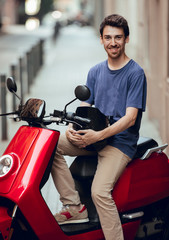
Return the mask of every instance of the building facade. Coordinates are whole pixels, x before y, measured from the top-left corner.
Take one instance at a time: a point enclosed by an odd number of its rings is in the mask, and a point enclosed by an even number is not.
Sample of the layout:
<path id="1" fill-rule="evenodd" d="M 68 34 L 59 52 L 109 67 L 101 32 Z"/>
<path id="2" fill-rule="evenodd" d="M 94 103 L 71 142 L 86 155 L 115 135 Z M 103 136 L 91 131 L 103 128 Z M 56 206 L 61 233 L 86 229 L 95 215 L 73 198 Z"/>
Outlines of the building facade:
<path id="1" fill-rule="evenodd" d="M 15 24 L 17 21 L 17 17 L 18 13 L 17 15 L 18 7 L 18 1 L 16 0 L 0 0 L 0 24 L 4 26 L 7 25 L 11 24 Z"/>

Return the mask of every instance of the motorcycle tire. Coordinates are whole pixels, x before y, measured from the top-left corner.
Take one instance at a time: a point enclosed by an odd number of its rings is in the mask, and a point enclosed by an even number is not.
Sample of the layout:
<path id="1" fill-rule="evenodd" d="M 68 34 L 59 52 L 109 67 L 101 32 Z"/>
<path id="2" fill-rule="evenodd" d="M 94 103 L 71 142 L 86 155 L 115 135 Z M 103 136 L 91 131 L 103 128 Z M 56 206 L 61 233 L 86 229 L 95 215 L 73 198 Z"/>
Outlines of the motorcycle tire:
<path id="1" fill-rule="evenodd" d="M 169 240 L 169 204 L 166 210 L 166 213 L 164 217 L 164 226 L 163 235 L 163 239 L 161 240 Z"/>

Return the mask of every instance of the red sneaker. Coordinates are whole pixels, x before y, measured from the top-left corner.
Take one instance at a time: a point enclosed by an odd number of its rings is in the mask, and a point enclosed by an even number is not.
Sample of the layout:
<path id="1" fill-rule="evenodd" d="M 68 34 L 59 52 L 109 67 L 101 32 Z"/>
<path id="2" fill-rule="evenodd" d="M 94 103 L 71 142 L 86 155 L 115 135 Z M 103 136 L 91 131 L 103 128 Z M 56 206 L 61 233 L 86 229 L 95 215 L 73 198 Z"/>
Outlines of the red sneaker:
<path id="1" fill-rule="evenodd" d="M 82 205 L 81 209 L 78 211 L 79 210 L 70 209 L 69 206 L 63 207 L 61 211 L 53 216 L 55 217 L 55 218 L 59 225 L 65 224 L 76 223 L 82 223 L 87 222 L 89 221 L 88 217 L 88 213 L 86 208 L 85 205 Z"/>

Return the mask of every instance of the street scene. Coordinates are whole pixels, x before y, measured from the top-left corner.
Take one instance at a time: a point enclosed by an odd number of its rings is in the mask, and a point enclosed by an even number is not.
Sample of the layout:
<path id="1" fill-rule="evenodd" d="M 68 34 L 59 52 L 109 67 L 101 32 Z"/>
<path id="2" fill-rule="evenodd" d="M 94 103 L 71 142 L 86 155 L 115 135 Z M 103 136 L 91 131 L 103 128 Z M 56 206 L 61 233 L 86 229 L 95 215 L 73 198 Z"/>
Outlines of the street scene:
<path id="1" fill-rule="evenodd" d="M 95 8 L 98 14 L 104 4 L 105 11 L 100 14 L 107 16 L 106 8 L 111 5 L 111 1 L 107 1 L 107 6 L 101 0 L 94 4 L 90 1 L 73 1 L 79 8 L 79 2 L 81 7 L 86 6 L 87 18 L 80 14 L 70 18 L 65 17 L 51 22 L 50 14 L 47 12 L 38 27 L 30 31 L 22 24 L 15 23 L 11 24 L 4 23 L 0 31 L 0 48 L 1 52 L 0 57 L 1 95 L 1 100 L 0 113 L 11 112 L 16 111 L 20 101 L 12 93 L 8 91 L 4 83 L 8 77 L 13 77 L 17 85 L 17 95 L 22 98 L 24 104 L 28 99 L 33 98 L 44 100 L 46 105 L 46 110 L 45 115 L 48 116 L 55 110 L 63 111 L 66 104 L 75 99 L 75 88 L 79 85 L 85 85 L 90 68 L 107 59 L 106 53 L 100 39 L 98 23 L 101 17 L 97 18 L 97 16 L 91 17 L 91 9 Z M 140 136 L 154 139 L 160 145 L 167 143 L 168 137 L 168 129 L 163 130 L 168 118 L 167 112 L 164 118 L 159 120 L 155 113 L 155 105 L 160 108 L 157 103 L 152 104 L 154 97 L 159 98 L 159 102 L 162 103 L 161 112 L 164 117 L 164 112 L 168 105 L 168 96 L 164 86 L 162 83 L 157 84 L 161 91 L 165 92 L 165 99 L 157 95 L 157 89 L 153 89 L 152 76 L 147 70 L 150 64 L 143 58 L 142 53 L 145 53 L 145 49 L 138 52 L 134 51 L 135 42 L 138 36 L 135 35 L 133 40 L 127 44 L 127 53 L 132 59 L 135 57 L 144 63 L 147 79 L 150 79 L 148 91 L 148 101 L 146 111 L 143 115 L 140 131 Z M 11 140 L 20 127 L 28 124 L 22 121 L 17 122 L 9 116 L 0 118 L 0 155 L 3 155 Z M 51 174 L 47 182 L 41 189 L 41 193 L 48 207 L 53 215 L 61 210 L 62 206 L 59 195 L 54 185 Z M 58 130 L 62 135 L 66 130 L 68 125 L 52 123 L 48 128 Z M 78 99 L 67 107 L 67 112 L 75 112 L 81 101 Z M 74 157 L 66 156 L 66 161 L 69 167 L 73 163 Z M 61 6 L 61 1 L 53 1 L 55 6 Z M 3 5 L 0 0 L 0 4 L 1 10 Z M 60 9 L 59 10 L 54 14 L 60 14 Z M 24 15 L 19 18 L 24 20 Z M 63 1 L 66 7 L 67 1 Z M 66 240 L 71 238 L 59 238 Z M 120 8 L 117 3 L 117 10 Z M 5 18 L 7 23 L 10 20 Z M 135 34 L 132 31 L 131 37 Z M 168 157 L 168 150 L 165 151 Z M 55 226 L 52 221 L 51 226 Z M 139 239 L 143 239 L 141 234 Z M 129 0 L 128 2 L 132 3 L 134 2 Z M 15 1 L 19 4 L 20 1 Z M 133 26 L 132 30 L 136 28 Z"/>

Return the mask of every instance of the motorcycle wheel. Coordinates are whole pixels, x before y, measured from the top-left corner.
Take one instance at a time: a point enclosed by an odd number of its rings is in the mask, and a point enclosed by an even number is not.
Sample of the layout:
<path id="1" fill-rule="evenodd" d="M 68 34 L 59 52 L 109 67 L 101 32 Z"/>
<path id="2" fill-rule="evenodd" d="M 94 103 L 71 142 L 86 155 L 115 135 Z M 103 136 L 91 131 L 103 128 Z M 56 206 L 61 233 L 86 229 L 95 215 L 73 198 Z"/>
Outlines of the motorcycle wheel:
<path id="1" fill-rule="evenodd" d="M 138 234 L 135 239 L 136 240 L 169 240 L 169 197 L 158 202 L 152 204 L 146 207 L 145 206 L 144 213 L 145 213 L 144 217 L 140 226 L 141 234 Z M 154 235 L 153 233 L 154 230 Z"/>
<path id="2" fill-rule="evenodd" d="M 164 223 L 163 238 L 161 239 L 165 240 L 169 240 L 169 205 L 166 210 L 166 214 L 164 216 Z"/>
<path id="3" fill-rule="evenodd" d="M 13 219 L 11 227 L 11 235 L 9 239 L 12 240 L 38 240 L 38 239 L 35 235 L 33 231 L 25 218 L 19 209 L 18 209 L 16 213 L 16 215 Z"/>

